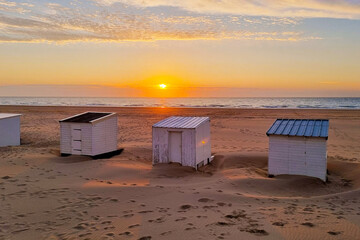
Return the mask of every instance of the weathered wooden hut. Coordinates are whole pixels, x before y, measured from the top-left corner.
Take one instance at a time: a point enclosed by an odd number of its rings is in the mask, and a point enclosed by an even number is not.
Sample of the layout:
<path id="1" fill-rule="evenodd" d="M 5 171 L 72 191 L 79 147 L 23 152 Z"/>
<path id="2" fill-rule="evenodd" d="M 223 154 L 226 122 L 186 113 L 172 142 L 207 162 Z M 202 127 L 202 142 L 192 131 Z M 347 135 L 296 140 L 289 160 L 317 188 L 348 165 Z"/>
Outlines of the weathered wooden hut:
<path id="1" fill-rule="evenodd" d="M 207 117 L 170 117 L 153 125 L 152 131 L 153 143 L 153 164 L 174 162 L 179 163 L 183 166 L 188 166 L 196 168 L 196 169 L 201 166 L 210 163 L 211 159 L 210 125 L 210 119 Z"/>
<path id="2" fill-rule="evenodd" d="M 9 146 L 16 146 L 20 145 L 20 120 L 21 114 L 0 113 L 0 147 Z"/>
<path id="3" fill-rule="evenodd" d="M 95 156 L 106 153 L 109 153 L 117 150 L 117 138 L 118 134 L 117 115 L 116 113 L 92 112 L 86 112 L 59 121 L 60 123 L 60 137 L 61 139 L 60 144 L 61 154 L 64 155 L 72 154 L 77 155 L 82 155 Z"/>
<path id="4" fill-rule="evenodd" d="M 329 120 L 319 119 L 277 119 L 267 132 L 267 136 L 269 136 L 269 148 L 268 171 L 269 176 L 286 174 L 312 176 L 320 179 L 326 182 L 327 176 L 327 144 L 329 124 Z"/>

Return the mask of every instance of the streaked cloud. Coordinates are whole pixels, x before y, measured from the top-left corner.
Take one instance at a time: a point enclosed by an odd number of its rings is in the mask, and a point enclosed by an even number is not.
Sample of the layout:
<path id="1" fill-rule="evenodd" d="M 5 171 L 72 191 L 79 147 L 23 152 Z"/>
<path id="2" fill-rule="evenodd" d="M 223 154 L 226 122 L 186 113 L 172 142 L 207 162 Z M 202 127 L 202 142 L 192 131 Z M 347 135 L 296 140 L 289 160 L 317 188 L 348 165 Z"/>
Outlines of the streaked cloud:
<path id="1" fill-rule="evenodd" d="M 138 90 L 130 88 L 120 88 L 98 85 L 48 85 L 0 85 L 0 96 L 7 96 L 11 97 L 15 96 L 30 97 L 77 97 L 102 97 L 106 96 L 110 97 L 122 97 L 120 96 L 134 97 L 138 96 L 142 92 Z"/>
<path id="2" fill-rule="evenodd" d="M 336 18 L 360 19 L 360 2 L 356 0 L 333 0 L 329 1 L 319 0 L 303 0 L 299 1 L 289 0 L 265 0 L 261 1 L 253 0 L 94 0 L 103 4 L 107 4 L 122 3 L 144 7 L 151 7 L 166 6 L 177 7 L 188 11 L 201 13 L 224 14 L 230 14 L 256 16 L 274 16 L 315 18 L 319 17 Z"/>
<path id="3" fill-rule="evenodd" d="M 72 1 L 61 4 L 52 2 L 42 3 L 34 3 L 0 0 L 0 9 L 4 13 L 0 13 L 0 42 L 53 42 L 60 43 L 65 42 L 88 41 L 102 42 L 113 41 L 117 42 L 126 41 L 188 40 L 196 40 L 200 39 L 211 40 L 222 40 L 227 39 L 273 41 L 303 41 L 321 39 L 317 36 L 313 36 L 293 29 L 301 20 L 297 18 L 266 16 L 257 17 L 236 15 L 213 15 L 211 11 L 204 10 L 205 14 L 192 14 L 182 11 L 176 11 L 176 14 L 167 14 L 157 12 L 146 8 L 157 6 L 176 6 L 186 9 L 192 6 L 190 1 L 184 1 L 182 5 L 176 1 L 111 1 L 86 1 L 82 2 Z M 223 1 L 223 4 L 235 4 L 235 1 Z M 217 5 L 212 1 L 207 1 L 209 6 Z M 199 6 L 206 2 L 197 1 Z"/>

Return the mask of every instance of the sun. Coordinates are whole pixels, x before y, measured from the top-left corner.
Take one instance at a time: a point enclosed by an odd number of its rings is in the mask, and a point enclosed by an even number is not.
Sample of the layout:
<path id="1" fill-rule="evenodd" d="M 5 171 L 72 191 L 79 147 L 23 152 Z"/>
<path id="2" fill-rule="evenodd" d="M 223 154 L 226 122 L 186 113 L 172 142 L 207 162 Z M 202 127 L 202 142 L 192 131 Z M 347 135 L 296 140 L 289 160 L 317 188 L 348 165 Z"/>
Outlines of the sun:
<path id="1" fill-rule="evenodd" d="M 165 84 L 161 84 L 158 86 L 162 89 L 165 89 L 167 86 Z"/>

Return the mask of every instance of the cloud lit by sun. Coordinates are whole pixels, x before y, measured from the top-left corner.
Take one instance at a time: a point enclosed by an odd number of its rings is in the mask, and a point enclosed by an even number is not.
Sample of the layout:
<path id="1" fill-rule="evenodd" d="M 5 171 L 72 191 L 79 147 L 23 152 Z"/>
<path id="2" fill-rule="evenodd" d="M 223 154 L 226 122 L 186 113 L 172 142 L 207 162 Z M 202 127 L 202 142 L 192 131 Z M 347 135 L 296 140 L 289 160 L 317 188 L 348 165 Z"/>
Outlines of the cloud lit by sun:
<path id="1" fill-rule="evenodd" d="M 161 84 L 158 86 L 162 89 L 165 89 L 167 86 L 165 84 Z"/>

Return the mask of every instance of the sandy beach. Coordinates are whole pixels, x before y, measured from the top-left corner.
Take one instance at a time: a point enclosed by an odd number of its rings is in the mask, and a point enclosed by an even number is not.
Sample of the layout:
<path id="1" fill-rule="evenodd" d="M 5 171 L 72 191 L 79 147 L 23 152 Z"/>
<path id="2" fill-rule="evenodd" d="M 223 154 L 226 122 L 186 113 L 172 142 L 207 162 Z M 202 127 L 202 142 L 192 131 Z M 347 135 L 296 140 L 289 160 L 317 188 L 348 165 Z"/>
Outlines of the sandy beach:
<path id="1" fill-rule="evenodd" d="M 155 108 L 113 108 L 0 106 L 0 112 L 22 113 L 21 146 L 0 148 L 0 239 L 168 239 L 360 239 L 360 110 L 325 110 L 233 109 Z M 328 149 L 328 160 L 329 182 L 325 183 L 315 178 L 296 176 L 267 177 L 267 162 L 268 138 L 265 133 L 276 118 L 330 118 Z M 216 160 L 198 171 L 175 164 L 164 164 L 152 166 L 152 152 L 151 125 L 171 115 L 186 116 L 210 116 L 212 151 Z M 117 112 L 119 117 L 119 132 L 118 147 L 125 149 L 121 154 L 110 159 L 94 160 L 85 156 L 60 157 L 59 146 L 59 120 L 88 110 L 95 111 Z"/>

